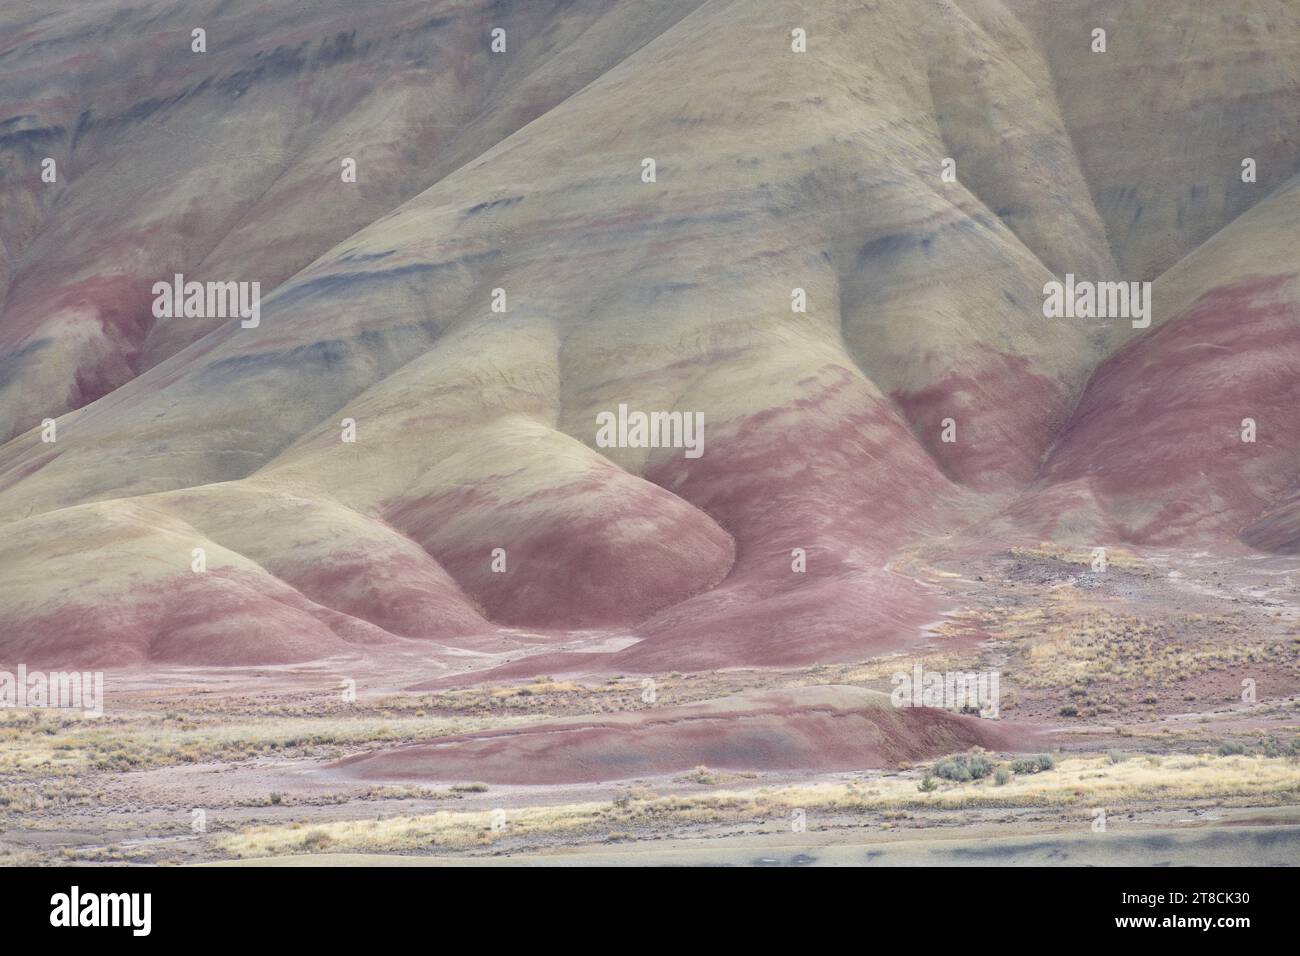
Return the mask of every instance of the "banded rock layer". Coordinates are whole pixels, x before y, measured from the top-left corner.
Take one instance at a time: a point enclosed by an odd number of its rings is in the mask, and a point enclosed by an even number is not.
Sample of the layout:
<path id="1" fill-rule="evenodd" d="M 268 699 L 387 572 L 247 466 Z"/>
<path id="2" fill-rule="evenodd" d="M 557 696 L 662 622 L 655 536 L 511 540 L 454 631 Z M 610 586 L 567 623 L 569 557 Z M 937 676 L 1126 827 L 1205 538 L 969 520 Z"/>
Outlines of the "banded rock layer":
<path id="1" fill-rule="evenodd" d="M 1012 536 L 1284 550 L 1297 548 L 1297 205 L 1300 9 L 1283 0 L 1056 3 L 1052 0 L 536 2 L 319 2 L 308 5 L 235 3 L 52 4 L 51 12 L 0 11 L 0 240 L 0 659 L 84 665 L 283 663 L 423 642 L 430 654 L 497 665 L 502 641 L 572 647 L 591 633 L 614 642 L 568 659 L 629 672 L 854 659 L 908 642 L 943 609 L 942 596 L 893 569 L 900 552 L 979 520 Z M 1043 285 L 1065 275 L 1154 283 L 1154 322 L 1044 318 Z M 261 321 L 153 317 L 151 286 L 178 273 L 195 280 L 261 282 Z M 704 450 L 598 447 L 596 416 L 619 407 L 704 414 Z M 1257 443 L 1239 441 L 1242 418 L 1258 422 Z M 208 53 L 190 52 L 193 28 L 206 29 Z M 57 161 L 58 182 L 41 182 L 42 158 Z M 1257 160 L 1258 182 L 1240 181 L 1245 156 Z M 357 183 L 340 180 L 342 159 L 356 159 Z M 793 28 L 807 31 L 807 53 L 791 51 Z M 504 54 L 488 48 L 495 27 L 507 31 Z M 1107 52 L 1090 50 L 1095 27 L 1107 30 Z M 807 293 L 807 313 L 791 311 L 793 289 Z M 957 182 L 940 178 L 944 158 L 956 160 Z"/>

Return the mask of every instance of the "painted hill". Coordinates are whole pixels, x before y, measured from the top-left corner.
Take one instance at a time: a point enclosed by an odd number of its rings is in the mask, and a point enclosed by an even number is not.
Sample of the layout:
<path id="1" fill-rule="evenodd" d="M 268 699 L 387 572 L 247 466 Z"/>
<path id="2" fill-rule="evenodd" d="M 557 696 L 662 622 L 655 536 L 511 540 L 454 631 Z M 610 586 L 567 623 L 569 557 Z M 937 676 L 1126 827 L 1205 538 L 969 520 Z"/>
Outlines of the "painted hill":
<path id="1" fill-rule="evenodd" d="M 727 699 L 659 710 L 652 715 L 633 713 L 611 715 L 601 720 L 560 719 L 511 730 L 488 732 L 360 754 L 337 762 L 330 769 L 349 779 L 373 781 L 475 781 L 529 785 L 602 781 L 682 772 L 698 767 L 745 770 L 851 770 L 863 767 L 893 766 L 979 746 L 999 751 L 1023 747 L 1024 736 L 992 723 L 925 708 L 894 708 L 886 694 L 843 685 L 796 690 L 739 694 Z"/>
<path id="2" fill-rule="evenodd" d="M 1300 9 L 1283 0 L 1056 3 L 1052 0 L 939 0 L 933 3 L 744 0 L 433 2 L 275 4 L 236 2 L 63 5 L 0 12 L 0 291 L 0 660 L 78 664 L 271 664 L 424 642 L 431 655 L 471 656 L 520 637 L 568 656 L 596 632 L 601 666 L 634 672 L 853 659 L 905 644 L 942 608 L 942 597 L 892 568 L 899 550 L 982 519 L 1015 534 L 1236 548 L 1296 548 L 1298 136 Z M 1069 273 L 1095 281 L 1153 281 L 1153 320 L 1044 318 L 1043 286 Z M 200 282 L 260 282 L 260 320 L 155 317 L 153 285 L 178 273 Z M 703 452 L 598 444 L 598 416 L 620 408 L 704 416 Z M 1257 442 L 1240 442 L 1243 418 L 1257 422 Z M 55 160 L 58 180 L 42 182 L 42 159 Z"/>

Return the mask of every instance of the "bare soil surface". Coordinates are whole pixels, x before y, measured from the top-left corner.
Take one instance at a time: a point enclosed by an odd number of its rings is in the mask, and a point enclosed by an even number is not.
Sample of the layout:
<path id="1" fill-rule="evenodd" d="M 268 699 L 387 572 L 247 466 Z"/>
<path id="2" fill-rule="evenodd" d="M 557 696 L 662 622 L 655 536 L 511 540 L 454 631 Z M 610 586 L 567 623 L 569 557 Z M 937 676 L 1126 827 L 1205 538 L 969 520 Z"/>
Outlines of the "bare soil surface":
<path id="1" fill-rule="evenodd" d="M 579 672 L 431 690 L 406 690 L 440 669 L 410 652 L 350 657 L 301 666 L 109 672 L 104 717 L 38 709 L 0 713 L 0 863 L 172 864 L 266 859 L 313 863 L 446 862 L 740 864 L 1296 863 L 1300 770 L 1300 645 L 1294 559 L 1214 561 L 1196 553 L 1109 553 L 1105 571 L 1093 570 L 1090 550 L 1020 547 L 981 556 L 946 544 L 908 557 L 897 569 L 949 594 L 953 611 L 916 635 L 907 652 L 846 664 L 645 675 Z M 894 734 L 910 719 L 974 729 L 975 737 L 936 738 L 905 752 L 872 744 L 870 711 L 916 663 L 929 671 L 998 671 L 1002 693 L 998 719 L 926 709 L 916 715 L 883 705 Z M 981 748 L 999 774 L 958 782 L 937 773 L 942 756 Z M 710 732 L 691 742 L 674 738 L 675 714 L 706 716 Z M 832 767 L 796 755 L 821 753 L 828 738 L 847 747 L 847 764 Z M 1013 769 L 1031 753 L 1049 754 L 1053 767 L 1034 774 Z M 455 753 L 457 758 L 422 764 L 399 754 Z M 571 774 L 575 749 L 584 753 L 586 772 Z M 368 774 L 340 773 L 340 765 L 379 768 Z M 545 747 L 510 749 L 528 738 L 547 741 Z"/>

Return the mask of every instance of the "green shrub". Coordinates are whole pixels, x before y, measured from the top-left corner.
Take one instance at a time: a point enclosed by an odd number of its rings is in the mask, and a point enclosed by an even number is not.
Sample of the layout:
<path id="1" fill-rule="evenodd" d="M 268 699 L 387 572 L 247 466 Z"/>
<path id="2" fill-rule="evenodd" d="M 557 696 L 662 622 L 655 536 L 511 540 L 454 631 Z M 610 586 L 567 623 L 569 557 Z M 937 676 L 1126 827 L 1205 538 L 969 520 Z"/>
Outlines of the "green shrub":
<path id="1" fill-rule="evenodd" d="M 1295 743 L 1284 743 L 1274 738 L 1266 738 L 1259 743 L 1260 751 L 1264 756 L 1273 758 L 1294 756 L 1297 752 Z"/>
<path id="2" fill-rule="evenodd" d="M 956 758 L 946 758 L 937 762 L 933 768 L 933 773 L 943 779 L 961 782 L 970 780 L 970 772 L 964 762 Z"/>
<path id="3" fill-rule="evenodd" d="M 934 765 L 932 773 L 940 778 L 959 782 L 982 779 L 990 775 L 994 769 L 994 764 L 985 754 L 978 752 L 960 754 L 942 759 Z"/>
<path id="4" fill-rule="evenodd" d="M 323 850 L 330 846 L 333 842 L 331 836 L 324 830 L 319 829 L 308 832 L 303 838 L 301 844 L 304 849 L 313 850 Z"/>
<path id="5" fill-rule="evenodd" d="M 1054 769 L 1056 764 L 1052 756 L 1045 754 L 1041 754 L 1034 757 L 1019 759 L 1011 763 L 1011 770 L 1017 774 L 1031 774 Z"/>

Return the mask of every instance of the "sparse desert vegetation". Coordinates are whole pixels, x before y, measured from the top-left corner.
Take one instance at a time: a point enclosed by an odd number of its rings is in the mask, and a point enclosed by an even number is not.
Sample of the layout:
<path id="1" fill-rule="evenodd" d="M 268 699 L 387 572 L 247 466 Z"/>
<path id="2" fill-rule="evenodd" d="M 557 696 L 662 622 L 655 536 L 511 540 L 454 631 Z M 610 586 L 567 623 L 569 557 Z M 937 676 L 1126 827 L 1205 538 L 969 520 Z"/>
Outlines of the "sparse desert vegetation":
<path id="1" fill-rule="evenodd" d="M 1265 604 L 1237 603 L 1230 614 L 1169 613 L 1170 578 L 1157 566 L 1113 553 L 1105 576 L 1091 571 L 1085 553 L 1018 548 L 974 574 L 913 561 L 907 571 L 952 589 L 964 608 L 936 629 L 934 639 L 915 652 L 799 668 L 656 674 L 656 703 L 642 700 L 642 675 L 537 678 L 448 689 L 382 690 L 343 703 L 333 678 L 305 675 L 274 691 L 257 684 L 167 690 L 144 687 L 111 698 L 104 717 L 46 711 L 0 712 L 0 864 L 88 862 L 179 862 L 350 852 L 444 855 L 519 853 L 589 845 L 638 845 L 671 839 L 705 846 L 730 833 L 760 838 L 788 830 L 794 810 L 806 813 L 809 831 L 914 839 L 934 832 L 1052 832 L 1077 826 L 1089 806 L 1104 805 L 1116 826 L 1162 826 L 1170 814 L 1280 808 L 1300 803 L 1300 721 L 1293 662 L 1279 659 L 1293 644 L 1292 624 Z M 968 749 L 846 773 L 777 773 L 709 763 L 658 777 L 560 788 L 500 786 L 469 772 L 447 780 L 342 780 L 322 770 L 342 757 L 563 720 L 643 719 L 755 691 L 857 687 L 889 694 L 892 676 L 917 665 L 928 671 L 999 671 L 1002 719 L 986 726 L 1030 726 L 1043 737 L 1015 752 Z M 1271 680 L 1249 705 L 1239 698 L 1242 675 Z M 194 809 L 204 811 L 204 829 L 194 830 Z"/>
<path id="2" fill-rule="evenodd" d="M 490 718 L 395 715 L 360 709 L 351 714 L 234 720 L 206 715 L 183 717 L 145 712 L 132 715 L 94 718 L 54 711 L 0 711 L 0 739 L 6 743 L 0 754 L 0 771 L 68 768 L 125 771 L 213 761 L 237 761 L 271 755 L 329 756 L 357 746 L 418 741 L 520 723 L 522 719 L 509 714 Z"/>
<path id="3" fill-rule="evenodd" d="M 352 820 L 308 826 L 302 823 L 255 827 L 216 839 L 217 848 L 236 857 L 277 855 L 318 850 L 394 853 L 473 848 L 505 843 L 528 845 L 557 835 L 648 834 L 697 825 L 753 821 L 784 822 L 790 810 L 874 817 L 878 825 L 898 821 L 899 813 L 980 808 L 1050 808 L 1055 810 L 1102 805 L 1124 807 L 1165 801 L 1235 803 L 1263 806 L 1291 804 L 1300 799 L 1300 763 L 1291 758 L 1192 756 L 1169 758 L 1157 766 L 1135 760 L 1113 765 L 1105 754 L 1060 761 L 1033 759 L 1036 770 L 996 784 L 986 779 L 935 780 L 934 786 L 918 794 L 914 778 L 882 778 L 770 788 L 719 790 L 703 795 L 638 794 L 620 800 L 512 808 L 496 826 L 491 811 L 447 811 L 418 816 L 397 816 L 380 820 Z M 977 756 L 982 767 L 986 755 L 958 755 L 944 764 L 951 767 L 963 757 Z"/>
<path id="4" fill-rule="evenodd" d="M 744 865 L 775 844 L 793 861 L 826 835 L 891 846 L 1039 838 L 1046 858 L 1097 810 L 1154 865 L 1160 834 L 1204 828 L 1243 855 L 1273 840 L 1269 864 L 1300 846 L 1300 413 L 1298 0 L 1182 0 L 1157 4 L 1015 0 L 588 0 L 578 3 L 501 0 L 167 0 L 0 2 L 0 818 L 0 864 L 184 864 L 383 854 L 461 863 L 530 854 L 646 853 L 651 845 L 692 844 L 695 863 L 726 842 Z M 890 854 L 877 846 L 841 858 L 860 865 Z M 1278 828 L 1255 843 L 1234 842 L 1244 828 Z"/>

